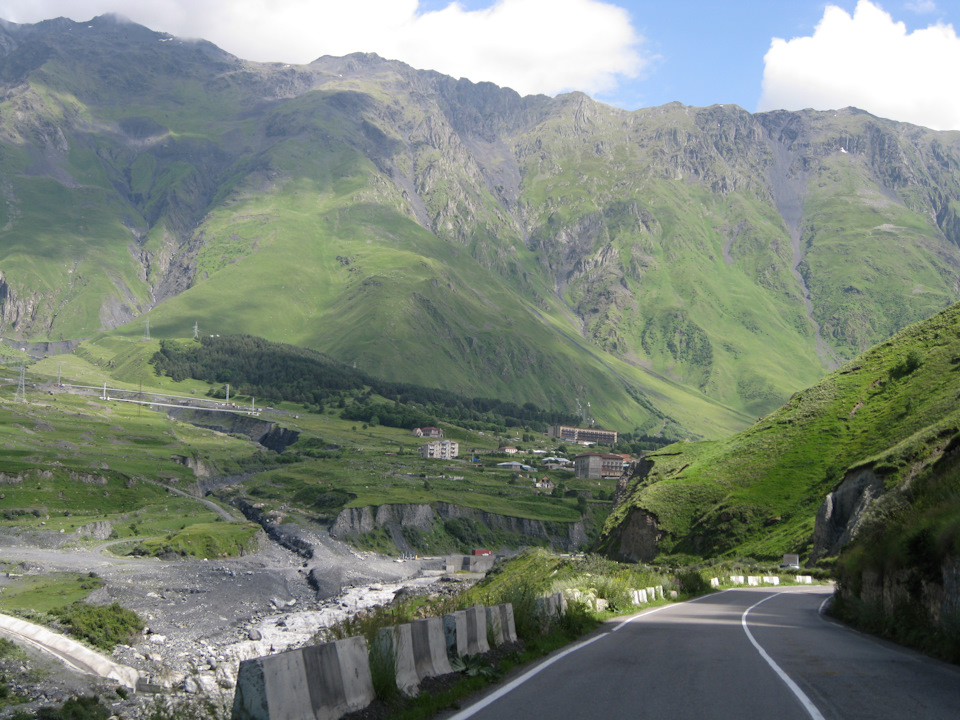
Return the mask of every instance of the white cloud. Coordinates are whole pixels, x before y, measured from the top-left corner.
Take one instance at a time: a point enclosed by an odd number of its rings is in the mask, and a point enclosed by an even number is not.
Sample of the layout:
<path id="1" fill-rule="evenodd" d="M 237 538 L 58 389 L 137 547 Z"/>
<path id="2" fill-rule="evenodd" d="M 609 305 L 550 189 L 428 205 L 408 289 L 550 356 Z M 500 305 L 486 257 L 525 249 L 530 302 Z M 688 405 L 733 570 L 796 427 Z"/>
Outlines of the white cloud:
<path id="1" fill-rule="evenodd" d="M 936 3 L 932 0 L 915 0 L 912 2 L 908 2 L 905 7 L 914 12 L 922 14 L 936 12 L 937 8 Z"/>
<path id="2" fill-rule="evenodd" d="M 859 0 L 852 17 L 837 6 L 828 6 L 813 35 L 789 40 L 774 38 L 765 59 L 762 96 L 757 108 L 761 110 L 780 108 L 795 110 L 810 107 L 823 110 L 854 106 L 880 116 L 941 130 L 960 129 L 960 93 L 956 92 L 955 70 L 960 67 L 960 41 L 951 25 L 937 24 L 909 33 L 902 22 L 895 22 L 890 15 L 868 0 Z"/>
<path id="3" fill-rule="evenodd" d="M 324 55 L 343 55 L 358 51 L 371 52 L 421 68 L 511 87 L 522 94 L 537 93 L 553 94 L 575 88 L 592 94 L 614 89 L 620 80 L 638 78 L 649 62 L 642 52 L 643 40 L 633 28 L 627 11 L 603 0 L 493 0 L 487 9 L 468 10 L 454 1 L 439 11 L 422 12 L 417 0 L 0 0 L 0 17 L 20 24 L 63 15 L 81 21 L 106 12 L 116 12 L 151 28 L 183 37 L 207 39 L 234 54 L 249 60 L 305 63 Z"/>

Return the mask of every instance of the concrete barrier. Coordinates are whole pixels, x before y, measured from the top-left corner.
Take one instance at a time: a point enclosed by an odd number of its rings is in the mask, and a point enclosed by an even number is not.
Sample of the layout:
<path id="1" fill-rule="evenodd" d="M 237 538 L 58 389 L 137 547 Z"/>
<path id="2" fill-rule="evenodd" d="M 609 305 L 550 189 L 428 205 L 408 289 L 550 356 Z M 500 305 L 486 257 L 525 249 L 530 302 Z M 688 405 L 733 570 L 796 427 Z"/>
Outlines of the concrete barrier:
<path id="1" fill-rule="evenodd" d="M 466 654 L 472 655 L 489 652 L 490 649 L 487 637 L 487 621 L 486 609 L 482 606 L 475 606 L 465 610 L 466 620 L 466 625 L 467 647 Z"/>
<path id="2" fill-rule="evenodd" d="M 406 623 L 389 628 L 383 628 L 377 634 L 374 645 L 371 649 L 370 663 L 372 675 L 378 662 L 384 662 L 388 666 L 392 663 L 397 687 L 404 695 L 411 696 L 418 694 L 420 678 L 417 673 L 412 644 L 412 631 L 410 623 Z"/>
<path id="3" fill-rule="evenodd" d="M 360 636 L 315 646 L 311 646 L 241 662 L 238 673 L 232 716 L 233 720 L 276 720 L 280 718 L 315 718 L 319 720 L 335 720 L 350 712 L 364 708 L 374 699 L 366 642 Z"/>
<path id="4" fill-rule="evenodd" d="M 640 605 L 648 603 L 648 591 L 645 589 L 631 589 L 630 593 L 632 604 L 636 605 Z"/>
<path id="5" fill-rule="evenodd" d="M 747 582 L 748 586 L 759 586 L 760 582 L 760 578 L 756 576 L 747 576 Z"/>
<path id="6" fill-rule="evenodd" d="M 556 593 L 552 595 L 543 597 L 537 599 L 537 607 L 540 614 L 548 618 L 555 618 L 561 616 L 566 613 L 567 607 L 567 601 L 565 597 L 562 593 Z"/>
<path id="7" fill-rule="evenodd" d="M 512 604 L 506 603 L 488 609 L 488 620 L 490 616 L 489 611 L 495 611 L 499 616 L 500 627 L 505 642 L 517 642 L 517 636 Z"/>
<path id="8" fill-rule="evenodd" d="M 812 576 L 806 575 L 797 575 L 795 581 L 799 584 L 812 584 L 812 580 L 813 580 Z"/>
<path id="9" fill-rule="evenodd" d="M 736 585 L 740 585 L 745 584 L 746 581 L 745 576 L 739 575 L 731 575 L 729 578 L 730 583 Z"/>
<path id="10" fill-rule="evenodd" d="M 55 656 L 60 661 L 77 670 L 112 680 L 132 689 L 136 689 L 139 676 L 138 671 L 134 668 L 116 663 L 97 652 L 65 636 L 38 625 L 13 617 L 0 614 L 0 630 L 6 630 L 16 639 Z"/>
<path id="11" fill-rule="evenodd" d="M 665 597 L 664 590 L 662 586 L 656 586 L 655 588 L 656 596 L 657 598 L 662 600 L 666 598 Z"/>
<path id="12" fill-rule="evenodd" d="M 504 630 L 504 625 L 499 606 L 486 607 L 486 621 L 490 640 L 496 648 L 507 642 Z"/>
<path id="13" fill-rule="evenodd" d="M 444 629 L 442 619 L 438 617 L 424 618 L 411 622 L 411 630 L 412 644 L 417 674 L 419 679 L 447 674 L 453 672 L 447 655 Z"/>
<path id="14" fill-rule="evenodd" d="M 715 577 L 710 579 L 710 586 L 713 588 L 719 588 L 720 586 L 720 579 Z"/>
<path id="15" fill-rule="evenodd" d="M 446 573 L 466 572 L 484 573 L 490 570 L 494 564 L 496 560 L 495 556 L 491 555 L 485 556 L 447 556 L 445 560 Z"/>
<path id="16" fill-rule="evenodd" d="M 777 576 L 764 576 L 762 581 L 766 584 L 775 585 L 779 585 L 781 579 Z"/>
<path id="17" fill-rule="evenodd" d="M 461 657 L 467 655 L 467 620 L 465 611 L 455 611 L 455 612 L 444 615 L 442 620 L 445 639 L 446 651 L 449 657 Z"/>

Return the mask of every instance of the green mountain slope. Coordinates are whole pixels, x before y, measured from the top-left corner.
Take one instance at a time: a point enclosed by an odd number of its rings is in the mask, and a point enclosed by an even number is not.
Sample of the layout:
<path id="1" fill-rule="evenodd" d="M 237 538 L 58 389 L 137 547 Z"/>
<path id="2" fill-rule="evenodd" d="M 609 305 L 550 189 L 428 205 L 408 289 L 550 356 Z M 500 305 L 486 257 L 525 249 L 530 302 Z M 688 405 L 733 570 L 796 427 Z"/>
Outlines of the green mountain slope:
<path id="1" fill-rule="evenodd" d="M 601 545 L 610 554 L 633 558 L 650 557 L 659 552 L 704 555 L 744 555 L 773 559 L 788 551 L 821 556 L 835 551 L 842 532 L 849 532 L 872 497 L 905 484 L 953 452 L 960 440 L 960 407 L 958 395 L 960 364 L 960 305 L 954 305 L 930 319 L 911 326 L 835 371 L 817 384 L 794 395 L 786 405 L 735 436 L 718 442 L 676 444 L 649 454 L 605 526 Z M 833 490 L 831 506 L 822 505 Z"/>
<path id="2" fill-rule="evenodd" d="M 315 348 L 376 376 L 513 399 L 569 411 L 588 401 L 597 421 L 627 429 L 718 437 L 779 405 L 792 392 L 817 380 L 827 367 L 959 298 L 960 136 L 884 121 L 857 111 L 750 114 L 732 105 L 698 109 L 675 104 L 626 114 L 578 95 L 524 97 L 489 84 L 460 81 L 368 55 L 320 59 L 304 67 L 244 62 L 204 42 L 187 42 L 104 16 L 83 24 L 62 20 L 0 27 L 0 195 L 0 334 L 28 340 L 69 340 L 111 331 L 130 337 L 142 335 L 147 316 L 156 337 L 188 337 L 196 321 L 204 333 L 247 333 Z"/>

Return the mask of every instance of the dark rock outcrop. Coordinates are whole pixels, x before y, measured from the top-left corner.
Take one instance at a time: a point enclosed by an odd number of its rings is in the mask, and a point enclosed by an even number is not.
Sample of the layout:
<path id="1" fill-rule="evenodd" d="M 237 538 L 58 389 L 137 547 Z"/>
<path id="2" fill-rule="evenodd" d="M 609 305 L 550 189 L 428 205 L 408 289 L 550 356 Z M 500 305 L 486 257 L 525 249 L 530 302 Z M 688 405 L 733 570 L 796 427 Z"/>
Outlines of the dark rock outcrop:
<path id="1" fill-rule="evenodd" d="M 810 558 L 812 562 L 824 557 L 834 556 L 855 537 L 863 522 L 867 510 L 884 493 L 884 480 L 869 467 L 848 473 L 837 487 L 824 500 L 817 514 L 813 538 L 813 547 Z"/>
<path id="2" fill-rule="evenodd" d="M 168 415 L 182 422 L 228 434 L 243 435 L 271 450 L 280 453 L 299 439 L 299 432 L 281 427 L 274 423 L 261 420 L 247 415 L 176 408 L 168 408 Z"/>
<path id="3" fill-rule="evenodd" d="M 271 522 L 266 513 L 261 509 L 244 500 L 236 500 L 234 504 L 248 520 L 258 523 L 270 538 L 282 546 L 306 559 L 311 559 L 314 555 L 312 544 L 303 538 L 298 527 L 291 525 L 281 525 Z"/>
<path id="4" fill-rule="evenodd" d="M 654 515 L 642 509 L 635 508 L 629 512 L 625 522 L 618 526 L 605 543 L 607 555 L 621 561 L 638 562 L 651 562 L 659 552 L 659 542 L 663 536 L 662 532 Z"/>

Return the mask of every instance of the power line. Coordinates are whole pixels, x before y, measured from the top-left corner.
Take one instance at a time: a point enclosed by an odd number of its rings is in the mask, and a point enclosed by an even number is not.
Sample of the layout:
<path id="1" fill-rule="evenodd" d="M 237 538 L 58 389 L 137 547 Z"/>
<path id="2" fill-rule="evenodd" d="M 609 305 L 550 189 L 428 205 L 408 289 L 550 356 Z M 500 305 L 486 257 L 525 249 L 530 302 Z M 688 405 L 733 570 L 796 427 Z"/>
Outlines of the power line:
<path id="1" fill-rule="evenodd" d="M 13 401 L 25 403 L 27 402 L 25 392 L 25 363 L 21 363 L 18 387 Z"/>

